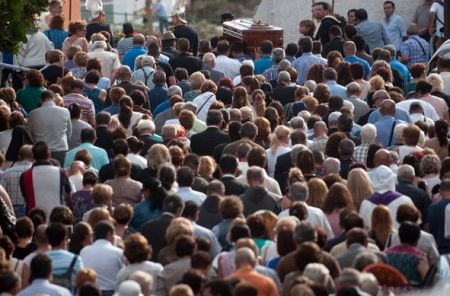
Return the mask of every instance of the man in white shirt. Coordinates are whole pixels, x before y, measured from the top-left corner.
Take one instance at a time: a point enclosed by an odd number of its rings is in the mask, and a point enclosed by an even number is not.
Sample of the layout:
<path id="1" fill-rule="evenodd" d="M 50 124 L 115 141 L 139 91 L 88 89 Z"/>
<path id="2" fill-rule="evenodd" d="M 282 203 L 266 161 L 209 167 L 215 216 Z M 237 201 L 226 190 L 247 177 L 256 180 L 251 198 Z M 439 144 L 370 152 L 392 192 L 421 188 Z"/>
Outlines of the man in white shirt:
<path id="1" fill-rule="evenodd" d="M 228 40 L 223 40 L 218 42 L 217 47 L 217 52 L 216 65 L 213 69 L 224 73 L 227 78 L 233 79 L 239 75 L 239 71 L 241 64 L 238 60 L 232 59 L 228 57 L 230 48 Z"/>
<path id="2" fill-rule="evenodd" d="M 326 231 L 328 239 L 334 238 L 334 234 L 328 221 L 325 215 L 321 209 L 307 205 L 308 196 L 309 194 L 309 190 L 306 184 L 299 182 L 294 182 L 289 188 L 288 198 L 293 202 L 301 202 L 305 203 L 307 210 L 308 215 L 306 220 L 312 224 L 316 227 L 321 227 Z M 289 216 L 289 209 L 286 209 L 279 214 L 279 218 Z"/>
<path id="3" fill-rule="evenodd" d="M 94 228 L 95 242 L 91 245 L 86 247 L 81 250 L 80 255 L 86 267 L 94 269 L 97 272 L 98 284 L 103 295 L 111 295 L 113 294 L 116 282 L 116 276 L 120 269 L 124 266 L 123 259 L 123 251 L 117 247 L 113 245 L 115 240 L 114 238 L 115 230 L 111 222 L 105 220 L 98 223 Z"/>
<path id="4" fill-rule="evenodd" d="M 176 178 L 179 188 L 177 194 L 184 202 L 191 201 L 195 202 L 199 207 L 207 197 L 204 193 L 193 190 L 191 187 L 194 181 L 194 171 L 189 167 L 185 166 L 178 169 Z"/>
<path id="5" fill-rule="evenodd" d="M 118 54 L 112 52 L 106 51 L 107 45 L 105 41 L 95 41 L 93 44 L 93 51 L 88 53 L 88 56 L 90 59 L 95 58 L 99 58 L 101 62 L 102 66 L 102 72 L 103 76 L 114 80 L 115 75 L 118 69 L 121 65 Z"/>

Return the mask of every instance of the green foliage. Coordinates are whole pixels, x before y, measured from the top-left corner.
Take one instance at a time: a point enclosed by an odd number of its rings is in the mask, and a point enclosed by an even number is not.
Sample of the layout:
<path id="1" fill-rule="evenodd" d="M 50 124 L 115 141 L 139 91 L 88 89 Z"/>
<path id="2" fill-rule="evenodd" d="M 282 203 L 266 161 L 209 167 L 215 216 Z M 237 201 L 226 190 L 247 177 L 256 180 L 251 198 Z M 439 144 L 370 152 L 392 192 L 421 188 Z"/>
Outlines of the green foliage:
<path id="1" fill-rule="evenodd" d="M 38 15 L 47 10 L 48 6 L 48 0 L 0 0 L 0 51 L 17 53 L 20 43 L 26 41 L 26 34 L 35 27 L 35 20 Z"/>

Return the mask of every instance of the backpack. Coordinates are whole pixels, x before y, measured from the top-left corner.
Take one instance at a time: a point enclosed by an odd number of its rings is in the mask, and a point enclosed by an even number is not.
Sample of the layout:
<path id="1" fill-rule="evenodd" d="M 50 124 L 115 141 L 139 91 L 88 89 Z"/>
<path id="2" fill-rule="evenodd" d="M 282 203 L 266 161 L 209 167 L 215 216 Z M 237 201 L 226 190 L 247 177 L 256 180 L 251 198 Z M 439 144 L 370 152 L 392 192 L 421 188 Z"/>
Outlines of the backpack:
<path id="1" fill-rule="evenodd" d="M 0 196 L 0 227 L 4 234 L 8 236 L 12 239 L 16 238 L 15 237 L 14 230 L 16 222 L 16 218 L 14 214 L 10 209 L 8 206 Z"/>
<path id="2" fill-rule="evenodd" d="M 71 278 L 78 256 L 74 255 L 70 265 L 66 271 L 62 274 L 61 275 L 57 275 L 53 274 L 53 276 L 52 283 L 66 288 L 70 290 L 74 290 L 72 288 L 72 283 Z"/>

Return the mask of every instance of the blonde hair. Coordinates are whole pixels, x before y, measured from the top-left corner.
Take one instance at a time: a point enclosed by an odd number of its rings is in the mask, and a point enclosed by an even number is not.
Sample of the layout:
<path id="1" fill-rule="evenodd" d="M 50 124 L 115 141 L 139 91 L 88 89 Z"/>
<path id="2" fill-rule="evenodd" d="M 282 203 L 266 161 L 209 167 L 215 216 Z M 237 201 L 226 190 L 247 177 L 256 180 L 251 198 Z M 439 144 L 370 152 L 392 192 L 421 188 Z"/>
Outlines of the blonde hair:
<path id="1" fill-rule="evenodd" d="M 348 188 L 352 196 L 355 208 L 359 210 L 362 201 L 371 196 L 374 192 L 373 188 L 373 184 L 367 173 L 361 168 L 353 168 L 349 173 L 347 183 Z"/>
<path id="2" fill-rule="evenodd" d="M 156 170 L 160 167 L 161 164 L 166 163 L 170 163 L 171 161 L 171 156 L 169 150 L 165 145 L 161 144 L 154 144 L 148 151 L 146 156 L 147 160 L 147 164 L 149 168 Z"/>
<path id="3" fill-rule="evenodd" d="M 326 184 L 322 179 L 318 178 L 311 178 L 307 183 L 308 188 L 309 192 L 308 199 L 308 205 L 319 208 L 321 208 L 326 195 L 328 192 L 328 188 Z"/>
<path id="4" fill-rule="evenodd" d="M 432 85 L 432 91 L 430 92 L 443 92 L 444 88 L 444 84 L 443 80 L 439 74 L 433 73 L 429 75 L 428 75 L 425 80 L 430 84 Z"/>
<path id="5" fill-rule="evenodd" d="M 266 106 L 265 98 L 265 94 L 262 90 L 258 89 L 252 92 L 252 104 L 255 111 L 257 117 L 263 117 L 265 112 Z"/>
<path id="6" fill-rule="evenodd" d="M 207 156 L 201 156 L 199 159 L 199 165 L 198 169 L 199 175 L 207 180 L 211 178 L 217 167 L 217 165 L 213 157 Z"/>
<path id="7" fill-rule="evenodd" d="M 288 177 L 288 184 L 290 185 L 296 182 L 304 182 L 305 180 L 303 175 L 301 171 L 298 167 L 293 167 L 289 170 Z"/>
<path id="8" fill-rule="evenodd" d="M 197 71 L 190 75 L 189 80 L 191 87 L 192 90 L 199 90 L 202 84 L 206 79 L 203 73 Z"/>
<path id="9" fill-rule="evenodd" d="M 239 248 L 247 247 L 251 249 L 254 253 L 256 258 L 259 254 L 257 245 L 256 244 L 253 239 L 249 238 L 240 238 L 236 243 L 236 250 L 241 249 Z"/>
<path id="10" fill-rule="evenodd" d="M 385 82 L 383 78 L 379 75 L 376 75 L 369 79 L 370 89 L 370 90 L 375 91 L 380 90 L 384 90 L 385 88 Z"/>
<path id="11" fill-rule="evenodd" d="M 389 208 L 383 205 L 379 205 L 374 208 L 372 213 L 371 220 L 371 228 L 376 238 L 382 246 L 385 246 L 387 241 L 389 237 L 395 230 L 393 226 L 393 223 Z"/>
<path id="12" fill-rule="evenodd" d="M 177 238 L 182 235 L 194 236 L 194 229 L 192 223 L 187 219 L 182 217 L 178 217 L 178 218 L 173 219 L 169 225 L 166 231 L 166 240 L 168 244 L 170 244 L 174 242 L 176 238 Z"/>
<path id="13" fill-rule="evenodd" d="M 93 189 L 91 195 L 94 202 L 94 203 L 99 204 L 103 204 L 110 203 L 113 195 L 113 190 L 111 186 L 106 184 L 96 184 Z"/>
<path id="14" fill-rule="evenodd" d="M 170 291 L 169 296 L 194 296 L 194 294 L 192 290 L 189 285 L 183 284 L 178 284 L 174 286 L 170 289 Z"/>
<path id="15" fill-rule="evenodd" d="M 290 129 L 283 125 L 281 125 L 276 127 L 271 138 L 271 142 L 270 147 L 272 154 L 275 154 L 277 148 L 281 146 L 281 142 L 284 140 L 288 140 L 289 139 Z"/>
<path id="16" fill-rule="evenodd" d="M 314 112 L 319 104 L 318 100 L 315 98 L 311 96 L 307 96 L 301 99 L 301 101 L 305 104 L 306 108 L 310 113 L 314 113 Z"/>

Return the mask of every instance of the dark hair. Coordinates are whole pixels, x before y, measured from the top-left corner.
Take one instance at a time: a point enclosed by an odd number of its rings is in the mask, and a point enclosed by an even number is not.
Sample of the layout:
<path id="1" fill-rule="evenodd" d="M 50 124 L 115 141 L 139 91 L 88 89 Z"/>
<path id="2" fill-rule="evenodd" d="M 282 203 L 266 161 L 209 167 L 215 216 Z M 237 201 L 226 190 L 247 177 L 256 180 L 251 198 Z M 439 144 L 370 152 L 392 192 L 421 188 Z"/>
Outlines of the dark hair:
<path id="1" fill-rule="evenodd" d="M 219 165 L 220 169 L 223 174 L 234 174 L 236 171 L 238 167 L 238 161 L 236 157 L 236 156 L 228 154 L 224 154 L 226 155 L 222 155 L 221 160 L 220 158 Z"/>
<path id="2" fill-rule="evenodd" d="M 191 268 L 200 269 L 205 269 L 211 265 L 211 258 L 208 252 L 202 251 L 196 251 L 191 257 Z"/>
<path id="3" fill-rule="evenodd" d="M 196 202 L 192 201 L 186 201 L 185 204 L 182 215 L 182 217 L 184 217 L 188 219 L 194 219 L 199 210 L 199 207 Z"/>
<path id="4" fill-rule="evenodd" d="M 202 286 L 204 279 L 203 275 L 198 270 L 192 269 L 184 273 L 184 274 L 180 283 L 188 285 L 191 289 L 194 294 L 195 295 L 199 295 L 201 291 Z"/>
<path id="5" fill-rule="evenodd" d="M 0 273 L 0 293 L 4 293 L 6 294 L 11 291 L 15 288 L 20 285 L 21 280 L 19 276 L 16 272 L 10 271 L 4 271 Z"/>
<path id="6" fill-rule="evenodd" d="M 94 69 L 87 72 L 85 76 L 85 83 L 87 83 L 98 84 L 99 80 L 100 80 L 101 76 L 99 71 Z"/>
<path id="7" fill-rule="evenodd" d="M 277 232 L 277 249 L 280 256 L 282 257 L 288 254 L 296 249 L 296 245 L 294 237 L 294 233 L 292 229 L 284 228 Z"/>
<path id="8" fill-rule="evenodd" d="M 350 73 L 352 78 L 356 80 L 357 79 L 363 79 L 364 77 L 364 68 L 362 64 L 360 63 L 351 63 L 349 67 Z"/>
<path id="9" fill-rule="evenodd" d="M 209 289 L 212 295 L 219 296 L 232 296 L 233 294 L 229 282 L 223 280 L 217 279 L 206 282 L 204 286 L 204 290 Z"/>
<path id="10" fill-rule="evenodd" d="M 222 113 L 218 110 L 209 110 L 207 114 L 206 120 L 206 124 L 209 125 L 218 125 L 223 121 L 223 117 Z"/>
<path id="11" fill-rule="evenodd" d="M 110 233 L 114 233 L 115 230 L 114 226 L 111 222 L 104 220 L 97 223 L 94 228 L 94 234 L 95 240 L 101 239 L 105 239 L 108 235 Z"/>
<path id="12" fill-rule="evenodd" d="M 84 246 L 84 243 L 86 240 L 91 234 L 92 230 L 91 231 L 91 226 L 86 222 L 78 222 L 78 223 L 74 225 L 73 230 L 70 241 L 69 242 L 68 250 L 73 253 L 78 255 Z"/>
<path id="13" fill-rule="evenodd" d="M 151 246 L 148 244 L 147 240 L 144 236 L 139 233 L 133 233 L 127 237 L 124 243 L 124 255 L 127 259 L 129 263 L 138 263 L 146 261 L 150 256 L 152 252 Z"/>
<path id="14" fill-rule="evenodd" d="M 351 211 L 351 212 L 347 214 L 343 214 L 343 219 L 340 219 L 343 227 L 346 232 L 350 230 L 355 227 L 363 228 L 364 226 L 364 222 L 362 217 L 357 213 L 353 211 Z M 344 212 L 348 210 L 345 207 L 341 212 L 342 213 L 346 213 Z M 342 217 L 340 214 L 340 218 Z"/>
<path id="15" fill-rule="evenodd" d="M 132 23 L 128 22 L 124 23 L 123 22 L 122 29 L 123 32 L 126 36 L 131 35 L 134 33 L 134 28 Z"/>
<path id="16" fill-rule="evenodd" d="M 77 295 L 80 296 L 101 296 L 101 292 L 99 288 L 95 283 L 89 282 L 84 282 L 77 292 Z"/>
<path id="17" fill-rule="evenodd" d="M 52 247 L 56 247 L 58 246 L 67 238 L 68 232 L 65 225 L 61 223 L 57 222 L 55 223 L 50 223 L 46 229 L 46 233 L 49 243 Z"/>
<path id="18" fill-rule="evenodd" d="M 183 208 L 184 204 L 183 200 L 177 195 L 171 195 L 164 199 L 162 209 L 163 212 L 168 212 L 174 214 L 180 209 Z"/>
<path id="19" fill-rule="evenodd" d="M 303 37 L 300 39 L 298 44 L 301 52 L 304 53 L 311 52 L 312 50 L 313 43 L 311 37 L 307 36 L 305 37 Z"/>
<path id="20" fill-rule="evenodd" d="M 95 129 L 91 128 L 92 127 L 88 127 L 81 130 L 81 136 L 80 136 L 82 144 L 83 143 L 90 143 L 94 142 L 94 141 L 96 137 L 96 133 Z"/>
<path id="21" fill-rule="evenodd" d="M 403 204 L 398 207 L 398 209 L 396 215 L 396 221 L 401 224 L 402 223 L 408 221 L 415 223 L 420 219 L 421 215 L 420 211 L 414 206 L 407 204 Z"/>
<path id="22" fill-rule="evenodd" d="M 50 223 L 61 223 L 65 225 L 71 225 L 73 224 L 75 219 L 74 218 L 72 211 L 67 206 L 61 205 L 62 206 L 58 206 L 54 207 L 50 213 L 49 220 Z"/>
<path id="23" fill-rule="evenodd" d="M 357 34 L 357 30 L 355 26 L 352 24 L 346 24 L 344 27 L 344 33 L 347 38 L 347 39 L 351 39 Z"/>
<path id="24" fill-rule="evenodd" d="M 175 242 L 175 252 L 177 256 L 181 258 L 181 257 L 190 256 L 194 253 L 196 248 L 196 244 L 194 238 L 191 236 L 186 235 L 182 235 L 176 239 Z"/>
<path id="25" fill-rule="evenodd" d="M 416 83 L 416 90 L 419 94 L 423 94 L 430 93 L 432 90 L 432 85 L 426 81 L 425 80 L 421 80 Z"/>
<path id="26" fill-rule="evenodd" d="M 118 118 L 120 122 L 124 128 L 128 128 L 131 123 L 131 118 L 133 113 L 132 106 L 133 106 L 132 99 L 128 96 L 124 95 L 119 101 L 120 109 L 118 116 Z"/>
<path id="27" fill-rule="evenodd" d="M 331 187 L 325 197 L 323 202 L 322 209 L 325 213 L 329 214 L 333 212 L 334 210 L 338 209 L 342 209 L 348 207 L 353 208 L 353 200 L 350 192 L 344 184 L 340 183 L 334 183 Z"/>
<path id="28" fill-rule="evenodd" d="M 43 161 L 47 159 L 48 157 L 49 152 L 47 144 L 44 142 L 40 141 L 36 143 L 33 146 L 32 150 L 34 159 L 37 161 Z"/>
<path id="29" fill-rule="evenodd" d="M 61 15 L 56 15 L 51 18 L 51 20 L 49 26 L 50 29 L 60 29 L 62 30 L 64 26 L 64 17 Z"/>
<path id="30" fill-rule="evenodd" d="M 26 71 L 25 73 L 25 77 L 28 81 L 28 85 L 32 87 L 41 87 L 45 86 L 45 79 L 43 75 L 40 71 L 33 69 Z"/>
<path id="31" fill-rule="evenodd" d="M 450 68 L 450 58 L 444 55 L 442 56 L 440 56 L 437 61 L 437 66 L 441 68 L 448 69 Z"/>
<path id="32" fill-rule="evenodd" d="M 79 119 L 81 116 L 81 110 L 82 112 L 80 105 L 76 103 L 73 103 L 67 107 L 70 113 L 71 117 L 71 119 Z"/>
<path id="33" fill-rule="evenodd" d="M 177 170 L 177 181 L 180 187 L 188 186 L 191 187 L 194 181 L 194 172 L 191 168 L 187 166 L 183 166 Z"/>
<path id="34" fill-rule="evenodd" d="M 45 279 L 49 278 L 52 273 L 52 261 L 50 257 L 48 255 L 44 254 L 38 254 L 31 260 L 30 269 L 30 282 L 31 282 L 36 279 Z"/>
<path id="35" fill-rule="evenodd" d="M 449 145 L 448 144 L 448 136 L 447 136 L 449 128 L 447 121 L 443 120 L 436 120 L 435 123 L 434 127 L 435 135 L 438 139 L 439 140 L 439 144 L 441 147 Z"/>
<path id="36" fill-rule="evenodd" d="M 246 225 L 241 225 L 237 224 L 233 226 L 232 226 L 230 230 L 230 240 L 233 242 L 237 242 L 239 239 L 244 238 L 249 238 L 251 237 L 251 233 L 249 227 Z"/>
<path id="37" fill-rule="evenodd" d="M 187 69 L 179 67 L 175 69 L 174 73 L 176 80 L 180 81 L 188 79 L 189 77 Z"/>
<path id="38" fill-rule="evenodd" d="M 334 25 L 329 29 L 328 33 L 332 35 L 337 37 L 338 36 L 342 36 L 342 31 L 341 27 L 337 26 L 338 25 Z"/>
<path id="39" fill-rule="evenodd" d="M 408 221 L 406 221 L 401 224 L 399 228 L 399 237 L 402 244 L 406 244 L 415 245 L 418 241 L 420 237 L 421 231 L 419 226 L 415 223 Z"/>
<path id="40" fill-rule="evenodd" d="M 257 238 L 265 238 L 267 234 L 267 230 L 262 216 L 254 214 L 247 217 L 247 224 L 250 229 L 250 231 L 252 238 L 256 239 Z"/>
<path id="41" fill-rule="evenodd" d="M 383 6 L 387 4 L 391 4 L 394 9 L 395 9 L 395 3 L 393 1 L 387 0 L 389 1 L 385 1 L 383 4 Z"/>
<path id="42" fill-rule="evenodd" d="M 299 49 L 299 48 L 298 44 L 294 43 L 289 43 L 286 45 L 285 52 L 287 56 L 294 56 L 298 53 Z"/>
<path id="43" fill-rule="evenodd" d="M 268 40 L 264 40 L 261 44 L 260 49 L 262 54 L 269 54 L 271 53 L 273 49 L 273 45 L 272 41 Z"/>
<path id="44" fill-rule="evenodd" d="M 47 217 L 46 213 L 43 209 L 39 208 L 33 208 L 32 210 L 28 212 L 27 216 L 33 221 L 34 228 L 36 229 L 39 225 L 44 224 L 46 223 Z"/>
<path id="45" fill-rule="evenodd" d="M 359 21 L 363 21 L 368 19 L 368 15 L 366 10 L 361 8 L 361 9 L 356 10 L 355 14 L 355 18 L 359 20 Z"/>
<path id="46" fill-rule="evenodd" d="M 365 49 L 365 48 L 366 43 L 363 37 L 359 35 L 356 35 L 351 38 L 351 39 L 355 44 L 357 51 L 361 51 Z"/>
<path id="47" fill-rule="evenodd" d="M 18 219 L 17 220 L 14 229 L 15 234 L 17 235 L 17 238 L 28 238 L 33 237 L 34 231 L 34 226 L 32 220 L 28 217 L 25 216 Z"/>
<path id="48" fill-rule="evenodd" d="M 113 151 L 113 155 L 116 156 L 120 154 L 121 154 L 125 156 L 128 154 L 129 148 L 127 141 L 124 139 L 115 139 L 112 146 Z"/>

